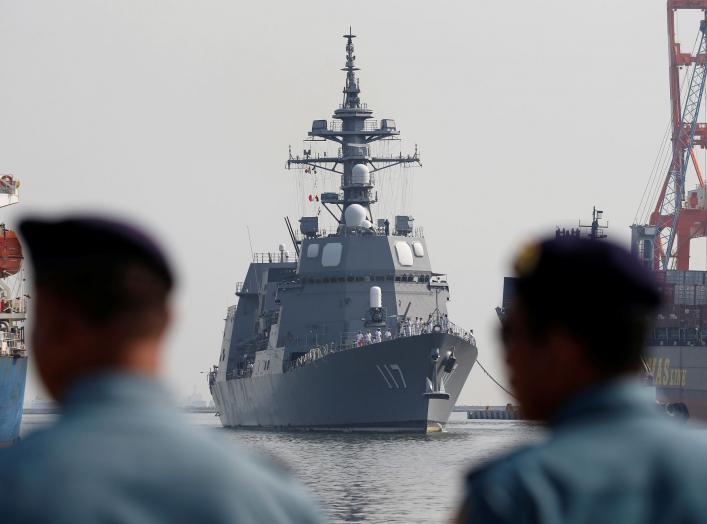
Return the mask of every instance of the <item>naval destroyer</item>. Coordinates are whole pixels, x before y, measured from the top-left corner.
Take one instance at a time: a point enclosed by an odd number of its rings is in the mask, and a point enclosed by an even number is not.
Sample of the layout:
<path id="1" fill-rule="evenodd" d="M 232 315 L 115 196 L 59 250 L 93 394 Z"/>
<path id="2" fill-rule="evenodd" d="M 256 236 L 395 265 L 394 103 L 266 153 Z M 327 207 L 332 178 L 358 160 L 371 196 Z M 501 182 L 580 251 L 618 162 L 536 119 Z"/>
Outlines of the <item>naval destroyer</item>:
<path id="1" fill-rule="evenodd" d="M 315 196 L 335 220 L 335 230 L 327 233 L 320 228 L 319 216 L 302 216 L 298 231 L 285 219 L 295 252 L 289 254 L 281 244 L 278 252 L 254 255 L 244 280 L 236 285 L 237 303 L 228 308 L 219 360 L 208 375 L 209 387 L 223 426 L 342 431 L 428 432 L 442 430 L 475 362 L 478 350 L 472 333 L 455 325 L 448 317 L 449 284 L 445 275 L 432 271 L 425 238 L 409 214 L 392 217 L 373 216 L 378 198 L 375 181 L 391 166 L 421 165 L 416 147 L 413 155 L 376 155 L 371 147 L 399 137 L 394 119 L 373 120 L 373 113 L 361 99 L 351 31 L 346 38 L 345 84 L 342 103 L 334 112 L 332 121 L 314 120 L 307 140 L 334 143 L 339 151 L 335 155 L 315 154 L 306 149 L 301 156 L 290 155 L 286 165 L 307 175 L 318 170 L 340 177 L 340 190 Z"/>

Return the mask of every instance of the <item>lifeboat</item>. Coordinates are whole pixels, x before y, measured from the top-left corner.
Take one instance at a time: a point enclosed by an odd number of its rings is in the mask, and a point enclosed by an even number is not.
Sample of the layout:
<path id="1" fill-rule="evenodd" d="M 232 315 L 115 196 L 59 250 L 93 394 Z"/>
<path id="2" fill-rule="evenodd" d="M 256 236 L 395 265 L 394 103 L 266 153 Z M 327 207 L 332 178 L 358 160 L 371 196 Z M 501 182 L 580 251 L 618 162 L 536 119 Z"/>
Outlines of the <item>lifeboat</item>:
<path id="1" fill-rule="evenodd" d="M 5 278 L 18 273 L 21 268 L 23 257 L 21 244 L 14 231 L 2 227 L 0 230 L 0 278 Z"/>

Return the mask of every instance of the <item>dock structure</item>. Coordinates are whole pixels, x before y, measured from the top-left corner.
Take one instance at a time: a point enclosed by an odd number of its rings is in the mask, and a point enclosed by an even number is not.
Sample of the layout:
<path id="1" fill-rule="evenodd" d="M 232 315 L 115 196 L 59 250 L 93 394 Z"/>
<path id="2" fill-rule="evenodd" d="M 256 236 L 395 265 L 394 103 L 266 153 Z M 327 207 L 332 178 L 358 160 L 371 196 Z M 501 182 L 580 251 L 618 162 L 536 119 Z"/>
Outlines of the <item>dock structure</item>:
<path id="1" fill-rule="evenodd" d="M 523 418 L 520 413 L 519 407 L 509 404 L 505 407 L 499 406 L 487 406 L 484 408 L 475 408 L 467 411 L 467 419 L 478 420 L 488 420 L 492 419 L 497 420 L 522 420 Z"/>

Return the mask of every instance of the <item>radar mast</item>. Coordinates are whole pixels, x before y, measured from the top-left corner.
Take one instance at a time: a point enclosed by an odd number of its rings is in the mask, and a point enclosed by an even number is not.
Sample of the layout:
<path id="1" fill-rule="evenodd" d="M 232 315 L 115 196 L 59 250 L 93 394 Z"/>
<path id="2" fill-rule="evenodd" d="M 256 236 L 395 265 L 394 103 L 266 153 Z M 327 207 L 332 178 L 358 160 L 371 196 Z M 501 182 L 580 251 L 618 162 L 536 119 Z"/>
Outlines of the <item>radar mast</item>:
<path id="1" fill-rule="evenodd" d="M 372 119 L 373 112 L 360 98 L 360 84 L 355 72 L 360 70 L 355 64 L 353 39 L 357 36 L 352 33 L 350 28 L 348 34 L 342 35 L 346 40 L 346 60 L 344 69 L 346 76 L 342 103 L 334 112 L 332 121 L 322 120 L 314 120 L 306 142 L 329 141 L 339 144 L 337 156 L 313 154 L 311 149 L 304 149 L 302 155 L 293 155 L 291 147 L 287 164 L 288 169 L 295 168 L 310 172 L 307 167 L 341 175 L 341 193 L 323 193 L 320 201 L 340 225 L 345 224 L 344 214 L 349 205 L 358 204 L 366 210 L 368 220 L 372 221 L 371 205 L 377 201 L 377 195 L 374 191 L 375 183 L 375 173 L 397 165 L 422 165 L 416 145 L 413 154 L 393 156 L 371 156 L 370 144 L 377 141 L 394 139 L 400 134 L 393 119 L 385 118 L 378 122 Z M 338 214 L 330 209 L 330 205 L 338 208 Z"/>

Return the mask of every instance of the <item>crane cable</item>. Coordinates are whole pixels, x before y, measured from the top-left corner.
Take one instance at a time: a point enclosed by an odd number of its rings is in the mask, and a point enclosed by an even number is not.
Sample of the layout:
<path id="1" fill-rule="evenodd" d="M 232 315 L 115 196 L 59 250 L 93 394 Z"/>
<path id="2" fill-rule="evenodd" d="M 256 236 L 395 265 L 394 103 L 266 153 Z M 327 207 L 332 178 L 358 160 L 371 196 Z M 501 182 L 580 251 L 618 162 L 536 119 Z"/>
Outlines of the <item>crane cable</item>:
<path id="1" fill-rule="evenodd" d="M 661 140 L 651 173 L 645 187 L 634 219 L 635 224 L 638 217 L 645 216 L 647 221 L 652 203 L 659 194 L 664 177 L 658 177 L 659 173 L 664 173 L 672 159 L 672 155 L 667 154 L 672 151 L 672 147 L 666 147 L 667 138 L 670 134 L 672 119 L 670 118 L 667 125 L 665 134 Z M 690 68 L 686 68 L 683 72 L 683 77 L 681 83 L 681 91 L 679 95 L 681 106 L 683 97 L 687 90 L 687 78 Z M 695 54 L 702 36 L 699 33 L 696 37 L 691 54 Z"/>
<path id="2" fill-rule="evenodd" d="M 485 374 L 501 389 L 506 393 L 515 399 L 519 400 L 517 396 L 516 396 L 491 375 L 482 364 L 477 357 L 476 362 Z"/>

